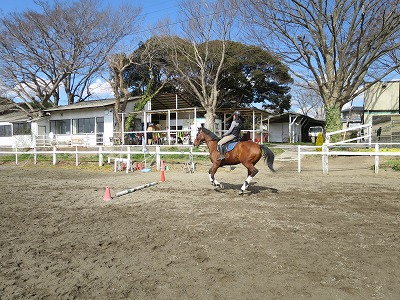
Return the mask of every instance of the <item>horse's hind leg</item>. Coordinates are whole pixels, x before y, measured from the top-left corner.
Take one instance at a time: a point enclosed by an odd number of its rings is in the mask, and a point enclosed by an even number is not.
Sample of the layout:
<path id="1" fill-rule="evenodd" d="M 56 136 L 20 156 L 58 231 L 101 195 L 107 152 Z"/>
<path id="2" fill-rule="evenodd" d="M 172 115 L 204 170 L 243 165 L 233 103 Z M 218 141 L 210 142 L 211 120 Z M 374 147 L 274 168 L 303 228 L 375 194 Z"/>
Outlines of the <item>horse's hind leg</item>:
<path id="1" fill-rule="evenodd" d="M 253 166 L 249 167 L 247 167 L 248 171 L 248 176 L 244 182 L 241 188 L 240 194 L 242 194 L 247 190 L 249 185 L 251 181 L 259 171 Z"/>

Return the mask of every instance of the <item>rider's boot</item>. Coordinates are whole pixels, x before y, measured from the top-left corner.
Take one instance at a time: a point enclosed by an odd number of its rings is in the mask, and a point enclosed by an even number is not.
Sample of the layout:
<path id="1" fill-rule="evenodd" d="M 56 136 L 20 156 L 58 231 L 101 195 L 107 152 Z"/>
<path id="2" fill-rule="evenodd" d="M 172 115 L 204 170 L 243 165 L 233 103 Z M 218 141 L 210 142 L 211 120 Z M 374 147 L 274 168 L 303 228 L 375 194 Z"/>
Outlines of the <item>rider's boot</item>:
<path id="1" fill-rule="evenodd" d="M 217 150 L 219 151 L 220 155 L 219 159 L 218 157 L 217 160 L 223 160 L 225 157 L 223 153 L 222 145 L 217 145 Z"/>

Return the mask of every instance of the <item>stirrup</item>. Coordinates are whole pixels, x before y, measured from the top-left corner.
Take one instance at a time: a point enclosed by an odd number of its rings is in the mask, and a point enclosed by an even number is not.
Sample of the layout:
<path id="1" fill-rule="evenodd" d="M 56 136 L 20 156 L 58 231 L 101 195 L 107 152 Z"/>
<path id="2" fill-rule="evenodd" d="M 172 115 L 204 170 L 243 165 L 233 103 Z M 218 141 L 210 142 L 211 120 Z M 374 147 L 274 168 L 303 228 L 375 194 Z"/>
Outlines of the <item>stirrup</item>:
<path id="1" fill-rule="evenodd" d="M 225 156 L 223 155 L 219 155 L 221 156 L 217 158 L 217 160 L 221 160 L 225 159 Z"/>

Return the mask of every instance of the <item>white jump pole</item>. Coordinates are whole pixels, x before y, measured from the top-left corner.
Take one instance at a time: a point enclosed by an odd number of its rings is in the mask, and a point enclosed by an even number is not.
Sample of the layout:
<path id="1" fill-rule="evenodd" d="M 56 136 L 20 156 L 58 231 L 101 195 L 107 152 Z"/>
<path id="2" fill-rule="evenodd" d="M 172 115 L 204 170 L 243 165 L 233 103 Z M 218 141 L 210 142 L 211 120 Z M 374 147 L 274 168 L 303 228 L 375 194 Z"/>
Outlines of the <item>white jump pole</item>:
<path id="1" fill-rule="evenodd" d="M 131 189 L 127 189 L 120 192 L 116 193 L 116 197 L 117 197 L 130 193 L 143 189 L 147 187 L 153 186 L 157 184 L 157 182 L 152 182 L 150 183 L 149 183 L 135 187 Z"/>

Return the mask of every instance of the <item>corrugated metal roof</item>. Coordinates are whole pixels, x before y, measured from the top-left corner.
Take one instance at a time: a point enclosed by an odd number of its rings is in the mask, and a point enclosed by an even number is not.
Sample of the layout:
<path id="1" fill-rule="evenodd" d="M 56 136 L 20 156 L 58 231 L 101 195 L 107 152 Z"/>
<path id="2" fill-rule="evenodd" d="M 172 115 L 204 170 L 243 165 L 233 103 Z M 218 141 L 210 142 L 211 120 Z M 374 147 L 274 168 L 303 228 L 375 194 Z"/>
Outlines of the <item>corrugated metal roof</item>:
<path id="1" fill-rule="evenodd" d="M 151 109 L 154 110 L 164 110 L 173 109 L 190 108 L 194 106 L 190 101 L 182 97 L 181 95 L 177 94 L 158 94 L 152 99 L 151 100 Z"/>

